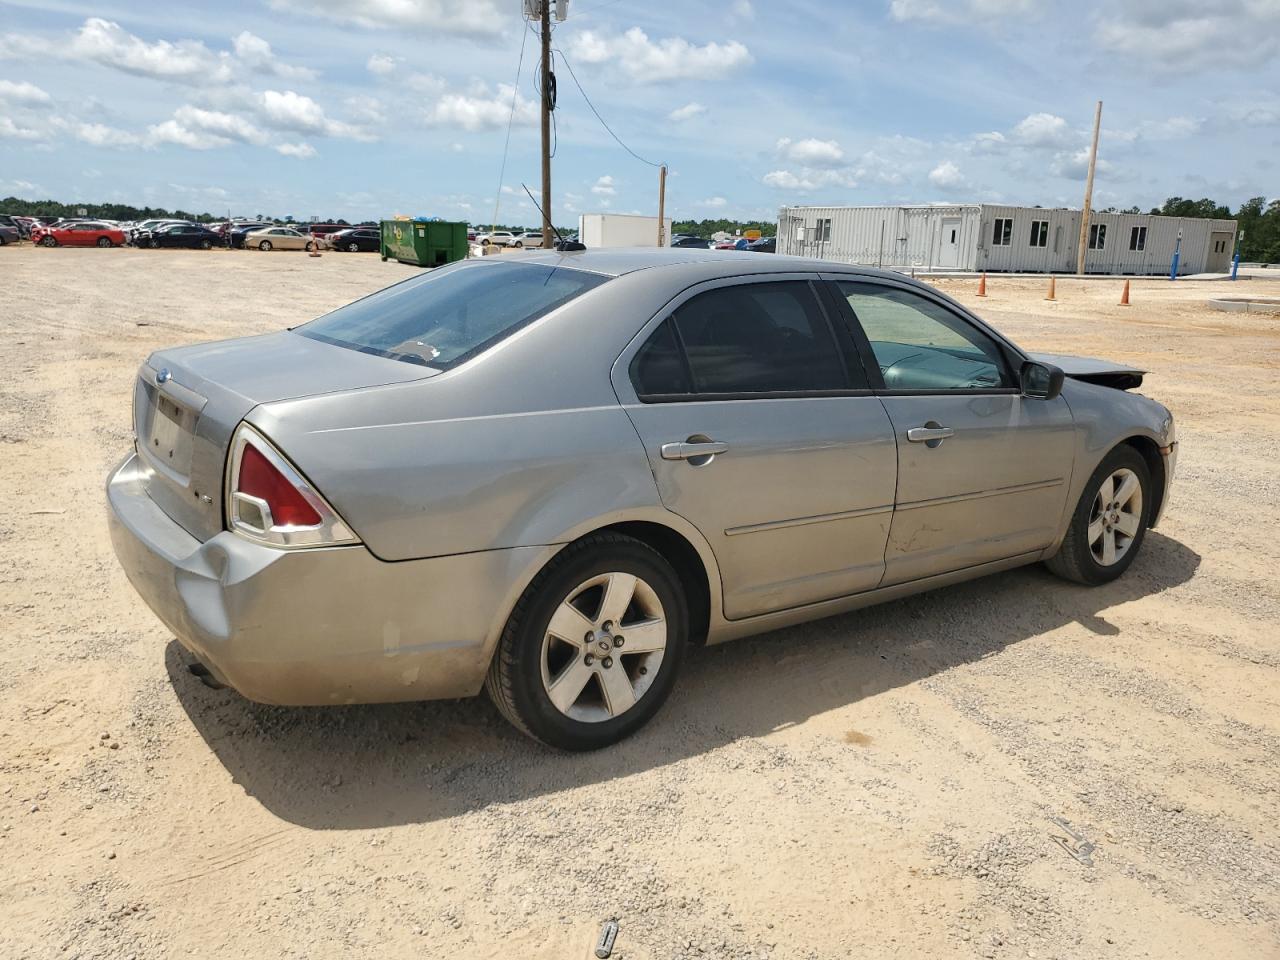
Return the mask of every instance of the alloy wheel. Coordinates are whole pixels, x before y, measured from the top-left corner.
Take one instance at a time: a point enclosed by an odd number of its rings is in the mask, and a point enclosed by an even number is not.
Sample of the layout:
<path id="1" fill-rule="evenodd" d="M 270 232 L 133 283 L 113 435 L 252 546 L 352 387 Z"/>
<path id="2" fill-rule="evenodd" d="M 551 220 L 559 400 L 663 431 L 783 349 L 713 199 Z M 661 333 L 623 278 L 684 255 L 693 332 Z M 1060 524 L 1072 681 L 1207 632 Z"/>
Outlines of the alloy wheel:
<path id="1" fill-rule="evenodd" d="M 1129 468 L 1120 468 L 1104 479 L 1095 496 L 1089 517 L 1088 542 L 1095 561 L 1103 566 L 1110 566 L 1122 559 L 1131 547 L 1141 528 L 1143 505 L 1142 487 L 1137 475 Z"/>
<path id="2" fill-rule="evenodd" d="M 551 703 L 563 714 L 580 722 L 603 722 L 617 717 L 634 707 L 644 696 L 656 677 L 667 648 L 669 630 L 665 612 L 654 588 L 640 577 L 624 572 L 608 572 L 591 578 L 571 590 L 553 613 L 544 636 L 540 656 L 543 688 Z"/>

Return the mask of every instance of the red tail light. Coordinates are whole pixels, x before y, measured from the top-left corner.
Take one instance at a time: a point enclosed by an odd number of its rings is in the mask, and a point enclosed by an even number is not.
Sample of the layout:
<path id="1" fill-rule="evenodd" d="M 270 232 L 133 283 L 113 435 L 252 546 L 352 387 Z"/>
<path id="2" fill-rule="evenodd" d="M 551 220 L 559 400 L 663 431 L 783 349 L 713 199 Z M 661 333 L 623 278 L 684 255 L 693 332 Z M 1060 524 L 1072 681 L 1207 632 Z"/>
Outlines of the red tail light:
<path id="1" fill-rule="evenodd" d="M 237 491 L 265 500 L 277 526 L 315 526 L 321 522 L 321 516 L 256 447 L 250 444 L 244 448 L 240 464 Z"/>
<path id="2" fill-rule="evenodd" d="M 232 440 L 227 482 L 227 517 L 229 529 L 249 539 L 282 547 L 311 547 L 358 543 L 358 539 L 320 494 L 267 439 L 247 424 L 241 424 Z"/>

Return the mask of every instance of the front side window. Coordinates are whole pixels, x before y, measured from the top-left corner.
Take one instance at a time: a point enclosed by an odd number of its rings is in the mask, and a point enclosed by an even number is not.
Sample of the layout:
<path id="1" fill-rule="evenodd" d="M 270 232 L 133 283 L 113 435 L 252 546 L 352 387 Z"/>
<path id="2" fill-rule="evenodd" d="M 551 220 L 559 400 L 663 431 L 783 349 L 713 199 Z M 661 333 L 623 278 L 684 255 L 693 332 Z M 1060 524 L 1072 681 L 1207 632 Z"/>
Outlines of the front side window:
<path id="1" fill-rule="evenodd" d="M 992 242 L 993 246 L 1011 246 L 1013 220 L 1010 218 L 995 218 L 993 222 L 993 237 Z"/>
<path id="2" fill-rule="evenodd" d="M 1131 235 L 1129 247 L 1130 251 L 1144 251 L 1146 242 L 1147 230 L 1146 226 L 1136 226 L 1131 228 Z"/>
<path id="3" fill-rule="evenodd" d="M 938 303 L 905 289 L 861 282 L 839 282 L 839 286 L 867 337 L 887 390 L 988 390 L 1015 386 L 1000 348 L 995 341 Z"/>
<path id="4" fill-rule="evenodd" d="M 444 369 L 464 361 L 548 313 L 607 281 L 608 277 L 576 269 L 522 263 L 489 261 L 462 263 L 404 281 L 349 304 L 296 329 L 301 335 L 367 353 Z"/>
<path id="5" fill-rule="evenodd" d="M 1106 224 L 1091 224 L 1089 231 L 1089 238 L 1088 247 L 1092 250 L 1101 250 L 1105 249 L 1106 230 Z"/>
<path id="6" fill-rule="evenodd" d="M 1031 222 L 1030 246 L 1035 247 L 1046 247 L 1048 235 L 1048 221 L 1040 220 L 1036 220 Z"/>

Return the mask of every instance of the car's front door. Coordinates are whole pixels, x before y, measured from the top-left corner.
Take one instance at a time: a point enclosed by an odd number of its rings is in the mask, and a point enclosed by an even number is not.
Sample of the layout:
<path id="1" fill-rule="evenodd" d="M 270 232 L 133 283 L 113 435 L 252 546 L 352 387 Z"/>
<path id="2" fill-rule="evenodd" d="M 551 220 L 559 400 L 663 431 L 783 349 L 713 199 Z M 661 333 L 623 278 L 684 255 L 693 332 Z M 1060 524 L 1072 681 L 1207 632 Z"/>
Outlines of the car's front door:
<path id="1" fill-rule="evenodd" d="M 898 478 L 893 521 L 886 552 L 885 586 L 1038 551 L 1050 545 L 1059 529 L 1074 458 L 1074 427 L 1070 409 L 1061 397 L 1048 401 L 1021 396 L 1014 350 L 939 298 L 892 281 L 832 279 L 833 293 L 863 350 L 872 381 L 892 421 L 898 444 Z"/>
<path id="2" fill-rule="evenodd" d="M 872 589 L 881 581 L 895 486 L 896 456 L 892 426 L 879 400 L 871 393 L 848 331 L 835 322 L 818 297 L 816 275 L 789 274 L 711 282 L 686 291 L 655 317 L 614 366 L 614 386 L 643 443 L 664 505 L 699 528 L 716 556 L 721 576 L 725 616 L 738 619 Z"/>

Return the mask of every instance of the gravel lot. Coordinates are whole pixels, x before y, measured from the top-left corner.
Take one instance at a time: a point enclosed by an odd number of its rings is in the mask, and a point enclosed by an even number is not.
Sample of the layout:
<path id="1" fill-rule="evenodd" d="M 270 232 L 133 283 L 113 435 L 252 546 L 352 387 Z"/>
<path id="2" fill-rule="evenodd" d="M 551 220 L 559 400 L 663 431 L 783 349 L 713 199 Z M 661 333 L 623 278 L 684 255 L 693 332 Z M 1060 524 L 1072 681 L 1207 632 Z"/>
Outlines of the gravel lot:
<path id="1" fill-rule="evenodd" d="M 0 250 L 3 361 L 0 365 L 0 820 L 0 957 L 588 957 L 602 920 L 619 920 L 616 958 L 1056 957 L 1257 958 L 1280 956 L 1280 435 L 1280 317 L 1212 312 L 1203 301 L 1219 294 L 1278 295 L 1280 283 L 1133 282 L 1133 307 L 1118 308 L 1119 282 L 1059 280 L 1056 303 L 1043 301 L 1044 281 L 992 277 L 986 301 L 970 281 L 939 281 L 1027 347 L 1109 357 L 1151 369 L 1145 390 L 1175 410 L 1183 446 L 1171 512 L 1125 579 L 1090 591 L 1030 568 L 739 643 L 693 651 L 673 698 L 654 724 L 620 747 L 584 757 L 553 754 L 510 730 L 486 700 L 331 709 L 266 708 L 196 682 L 178 646 L 134 594 L 110 552 L 102 482 L 127 447 L 134 368 L 153 348 L 289 326 L 414 272 L 366 255 L 9 248 Z M 1053 838 L 1068 836 L 1054 818 L 1097 847 L 1088 867 Z"/>

